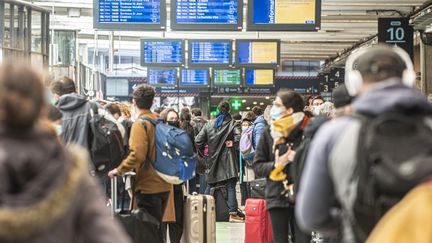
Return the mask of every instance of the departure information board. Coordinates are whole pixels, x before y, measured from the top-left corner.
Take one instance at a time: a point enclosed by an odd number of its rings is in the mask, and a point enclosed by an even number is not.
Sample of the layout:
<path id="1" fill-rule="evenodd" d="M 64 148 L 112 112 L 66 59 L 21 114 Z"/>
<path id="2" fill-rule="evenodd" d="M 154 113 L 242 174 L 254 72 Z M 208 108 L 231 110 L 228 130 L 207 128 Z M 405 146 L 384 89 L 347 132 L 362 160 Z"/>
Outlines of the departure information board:
<path id="1" fill-rule="evenodd" d="M 209 84 L 209 77 L 210 79 L 209 70 L 207 69 L 183 69 L 181 70 L 180 79 L 180 85 L 191 86 L 205 86 Z"/>
<path id="2" fill-rule="evenodd" d="M 240 66 L 255 66 L 270 67 L 279 65 L 280 49 L 280 40 L 237 40 L 237 61 L 236 63 Z"/>
<path id="3" fill-rule="evenodd" d="M 198 40 L 189 40 L 189 63 L 191 66 L 196 65 L 204 65 L 208 66 L 209 64 L 216 65 L 220 65 L 227 66 L 231 64 L 232 57 L 231 53 L 232 47 L 232 42 L 228 40 L 226 41 L 220 40 L 222 41 Z"/>
<path id="4" fill-rule="evenodd" d="M 262 85 L 263 86 L 270 86 L 274 85 L 274 70 L 272 69 L 246 69 L 245 72 L 246 85 L 251 86 L 257 85 L 258 86 Z"/>
<path id="5" fill-rule="evenodd" d="M 213 85 L 218 86 L 240 86 L 241 84 L 241 70 L 239 69 L 213 69 Z"/>
<path id="6" fill-rule="evenodd" d="M 315 31 L 320 29 L 321 1 L 319 0 L 250 0 L 248 8 L 248 30 L 272 31 L 276 30 L 297 31 Z"/>
<path id="7" fill-rule="evenodd" d="M 184 59 L 184 44 L 183 40 L 175 39 L 141 39 L 141 65 L 144 66 L 146 65 L 151 66 L 182 66 Z"/>
<path id="8" fill-rule="evenodd" d="M 150 85 L 159 86 L 163 86 L 167 85 L 168 86 L 172 86 L 177 84 L 177 69 L 168 69 L 152 68 L 148 68 L 147 71 L 148 82 Z"/>
<path id="9" fill-rule="evenodd" d="M 171 16 L 172 22 L 170 27 L 174 30 L 242 30 L 243 20 L 243 0 L 172 0 Z"/>
<path id="10" fill-rule="evenodd" d="M 125 30 L 141 30 L 145 29 L 150 30 L 164 30 L 166 27 L 166 0 L 94 0 L 94 27 L 100 29 Z"/>

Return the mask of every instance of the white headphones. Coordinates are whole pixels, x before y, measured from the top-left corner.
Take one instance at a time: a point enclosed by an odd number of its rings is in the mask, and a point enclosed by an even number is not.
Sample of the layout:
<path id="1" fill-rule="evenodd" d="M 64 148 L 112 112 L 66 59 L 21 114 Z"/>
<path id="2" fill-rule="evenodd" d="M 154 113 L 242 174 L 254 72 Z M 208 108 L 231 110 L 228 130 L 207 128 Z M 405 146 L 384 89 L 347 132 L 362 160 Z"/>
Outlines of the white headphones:
<path id="1" fill-rule="evenodd" d="M 362 87 L 363 83 L 363 78 L 360 72 L 356 69 L 354 69 L 354 65 L 358 58 L 370 51 L 373 51 L 373 48 L 367 47 L 369 48 L 363 48 L 356 52 L 351 54 L 348 58 L 346 62 L 345 71 L 345 84 L 349 94 L 352 96 L 358 95 Z M 388 48 L 395 53 L 404 61 L 406 68 L 403 72 L 402 81 L 403 84 L 409 87 L 414 87 L 416 78 L 416 73 L 415 73 L 413 64 L 410 57 L 406 51 L 398 47 Z"/>

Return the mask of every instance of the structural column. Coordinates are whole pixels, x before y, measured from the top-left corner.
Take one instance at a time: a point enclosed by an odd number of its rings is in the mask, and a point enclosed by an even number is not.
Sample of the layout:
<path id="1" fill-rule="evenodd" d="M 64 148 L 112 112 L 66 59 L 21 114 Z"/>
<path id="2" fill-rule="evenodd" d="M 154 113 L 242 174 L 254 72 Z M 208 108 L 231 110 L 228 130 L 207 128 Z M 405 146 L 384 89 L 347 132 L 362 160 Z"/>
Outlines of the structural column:
<path id="1" fill-rule="evenodd" d="M 420 60 L 421 58 L 421 89 L 423 93 L 427 96 L 432 98 L 432 46 L 426 45 L 422 43 L 420 43 L 421 47 L 420 53 L 421 55 Z"/>

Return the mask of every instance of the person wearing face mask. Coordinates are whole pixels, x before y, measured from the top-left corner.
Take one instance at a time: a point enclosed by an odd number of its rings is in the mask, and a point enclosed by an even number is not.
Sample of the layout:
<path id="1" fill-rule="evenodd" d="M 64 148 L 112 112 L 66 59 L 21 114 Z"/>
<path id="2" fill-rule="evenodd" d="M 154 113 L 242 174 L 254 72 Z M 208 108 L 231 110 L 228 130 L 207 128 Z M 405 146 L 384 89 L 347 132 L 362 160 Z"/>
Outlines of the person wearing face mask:
<path id="1" fill-rule="evenodd" d="M 245 205 L 246 199 L 249 198 L 248 191 L 248 187 L 247 183 L 255 179 L 255 177 L 250 165 L 252 164 L 254 155 L 254 150 L 256 146 L 254 144 L 255 136 L 254 138 L 255 128 L 254 122 L 256 118 L 256 114 L 252 111 L 244 113 L 241 124 L 242 128 L 242 132 L 240 142 L 240 151 L 242 154 L 240 164 L 242 170 L 241 171 L 240 178 L 242 179 L 240 184 L 241 194 L 241 205 Z"/>
<path id="2" fill-rule="evenodd" d="M 168 227 L 169 232 L 170 242 L 175 243 L 180 243 L 181 238 L 183 233 L 183 210 L 184 202 L 183 185 L 172 185 L 172 192 L 170 192 L 170 197 L 168 201 L 168 205 L 164 217 L 164 228 Z M 179 115 L 176 110 L 172 108 L 168 108 L 161 112 L 160 117 L 163 121 L 165 123 L 177 128 L 180 128 L 180 119 Z M 169 214 L 174 214 L 172 216 Z M 164 229 L 164 234 L 166 231 Z"/>
<path id="3" fill-rule="evenodd" d="M 282 89 L 277 93 L 276 98 L 270 112 L 271 120 L 271 124 L 262 135 L 256 149 L 253 164 L 254 172 L 258 178 L 267 178 L 265 191 L 266 207 L 269 213 L 273 231 L 274 243 L 287 243 L 291 231 L 291 239 L 295 242 L 300 242 L 300 239 L 294 240 L 295 234 L 299 230 L 294 221 L 294 207 L 290 198 L 291 189 L 290 180 L 287 176 L 290 168 L 289 164 L 293 161 L 296 147 L 301 143 L 304 129 L 309 121 L 308 117 L 303 113 L 304 105 L 303 100 L 301 96 L 293 91 Z"/>

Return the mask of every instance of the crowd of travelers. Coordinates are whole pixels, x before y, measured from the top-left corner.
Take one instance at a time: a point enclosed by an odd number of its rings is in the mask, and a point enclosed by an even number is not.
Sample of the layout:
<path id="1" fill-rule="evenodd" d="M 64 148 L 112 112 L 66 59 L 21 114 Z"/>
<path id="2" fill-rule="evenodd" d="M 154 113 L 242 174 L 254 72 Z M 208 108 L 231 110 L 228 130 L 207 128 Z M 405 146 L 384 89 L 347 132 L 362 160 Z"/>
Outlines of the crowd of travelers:
<path id="1" fill-rule="evenodd" d="M 331 102 L 320 96 L 303 96 L 291 90 L 281 89 L 276 93 L 272 106 L 255 108 L 240 114 L 231 111 L 230 102 L 222 101 L 218 106 L 218 114 L 208 121 L 201 109 L 195 107 L 154 109 L 155 88 L 145 84 L 138 86 L 131 95 L 131 103 L 92 101 L 77 92 L 77 86 L 72 79 L 65 77 L 52 81 L 48 87 L 37 72 L 25 65 L 2 63 L 0 71 L 0 242 L 88 242 L 97 243 L 131 242 L 128 234 L 110 214 L 108 205 L 117 204 L 112 197 L 113 193 L 118 193 L 122 202 L 127 197 L 127 208 L 143 210 L 156 220 L 155 235 L 157 242 L 181 243 L 183 237 L 185 197 L 194 194 L 214 195 L 217 210 L 222 210 L 222 203 L 226 208 L 226 220 L 233 223 L 246 222 L 243 207 L 249 198 L 260 197 L 265 200 L 274 243 L 303 242 L 432 242 L 429 227 L 432 189 L 430 179 L 432 168 L 430 161 L 432 138 L 432 105 L 415 87 L 415 73 L 409 56 L 400 49 L 377 45 L 355 53 L 347 59 L 345 83 L 333 91 Z M 171 159 L 170 148 L 160 148 L 162 131 L 167 128 L 165 140 L 187 138 L 190 148 L 175 148 L 174 153 L 191 152 L 192 176 L 169 175 L 154 164 L 160 153 Z M 128 173 L 135 172 L 135 177 L 119 180 L 117 192 L 112 191 L 111 179 Z M 181 173 L 189 173 L 186 168 L 180 168 Z M 237 198 L 237 187 L 241 192 L 241 198 Z"/>

